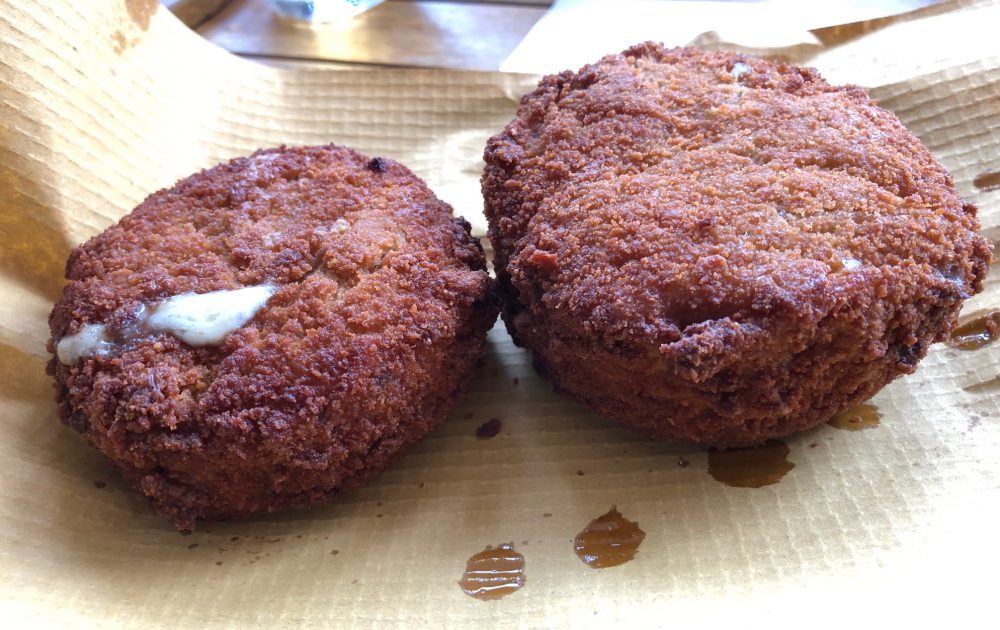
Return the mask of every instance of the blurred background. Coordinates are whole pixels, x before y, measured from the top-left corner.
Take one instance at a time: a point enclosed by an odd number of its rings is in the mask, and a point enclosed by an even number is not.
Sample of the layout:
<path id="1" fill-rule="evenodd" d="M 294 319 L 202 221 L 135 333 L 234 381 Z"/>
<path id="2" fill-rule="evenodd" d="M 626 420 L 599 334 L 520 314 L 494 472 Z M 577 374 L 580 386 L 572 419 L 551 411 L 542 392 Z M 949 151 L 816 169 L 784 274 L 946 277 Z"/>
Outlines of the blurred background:
<path id="1" fill-rule="evenodd" d="M 327 22 L 311 22 L 280 18 L 266 0 L 165 0 L 164 4 L 187 24 L 211 41 L 239 55 L 266 61 L 284 60 L 496 70 L 550 8 L 551 0 L 506 0 L 490 1 L 456 0 L 387 0 L 354 16 L 335 17 Z M 321 12 L 323 3 L 345 6 L 353 3 L 347 0 L 313 0 L 312 4 Z"/>
<path id="2" fill-rule="evenodd" d="M 162 3 L 205 38 L 234 53 L 271 64 L 302 63 L 387 65 L 543 73 L 576 67 L 639 41 L 651 39 L 671 45 L 697 44 L 703 48 L 726 47 L 796 59 L 803 59 L 803 51 L 841 41 L 878 25 L 876 20 L 905 13 L 935 11 L 934 0 L 842 0 L 827 2 L 804 2 L 796 0 L 726 0 L 702 1 L 609 0 L 166 0 Z M 861 25 L 852 30 L 843 25 Z"/>

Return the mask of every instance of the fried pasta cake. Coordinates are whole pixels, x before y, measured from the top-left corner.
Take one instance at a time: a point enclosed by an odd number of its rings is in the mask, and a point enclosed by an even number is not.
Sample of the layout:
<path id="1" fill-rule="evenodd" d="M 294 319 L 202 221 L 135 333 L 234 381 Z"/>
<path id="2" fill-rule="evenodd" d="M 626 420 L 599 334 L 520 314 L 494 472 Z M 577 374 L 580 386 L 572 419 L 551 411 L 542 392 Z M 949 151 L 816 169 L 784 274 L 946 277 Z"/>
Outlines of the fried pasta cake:
<path id="1" fill-rule="evenodd" d="M 189 530 L 197 519 L 221 519 L 319 503 L 353 487 L 385 467 L 400 451 L 440 423 L 466 383 L 498 310 L 479 243 L 460 219 L 405 167 L 388 159 L 369 159 L 349 149 L 333 146 L 265 150 L 193 175 L 151 196 L 117 224 L 73 251 L 67 265 L 67 285 L 50 318 L 50 373 L 55 377 L 60 417 L 118 467 L 128 482 L 148 497 L 156 511 Z"/>
<path id="2" fill-rule="evenodd" d="M 975 208 L 956 194 L 949 174 L 891 112 L 880 109 L 861 88 L 830 86 L 813 70 L 723 52 L 711 54 L 644 43 L 573 72 L 543 78 L 536 90 L 524 96 L 514 121 L 487 143 L 482 184 L 507 328 L 516 341 L 532 351 L 560 389 L 585 402 L 604 415 L 647 436 L 723 447 L 752 445 L 817 425 L 845 406 L 869 398 L 897 376 L 912 372 L 931 344 L 946 338 L 964 299 L 981 290 L 992 252 L 979 231 Z"/>

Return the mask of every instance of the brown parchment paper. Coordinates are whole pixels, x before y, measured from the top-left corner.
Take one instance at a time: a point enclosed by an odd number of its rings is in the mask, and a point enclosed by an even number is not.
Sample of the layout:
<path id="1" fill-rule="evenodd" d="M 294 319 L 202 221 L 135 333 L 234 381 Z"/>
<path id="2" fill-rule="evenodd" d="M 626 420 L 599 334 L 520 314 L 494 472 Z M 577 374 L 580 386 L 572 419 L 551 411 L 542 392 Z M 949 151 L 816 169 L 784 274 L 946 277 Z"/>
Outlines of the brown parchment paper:
<path id="1" fill-rule="evenodd" d="M 756 490 L 725 487 L 708 476 L 705 451 L 682 446 L 650 443 L 612 426 L 548 388 L 499 325 L 491 332 L 487 352 L 466 400 L 443 426 L 373 482 L 334 505 L 206 526 L 182 537 L 121 482 L 100 456 L 57 420 L 45 367 L 48 311 L 61 290 L 63 265 L 71 247 L 108 226 L 148 194 L 203 166 L 268 145 L 337 142 L 404 161 L 482 230 L 478 180 L 482 145 L 513 114 L 517 97 L 535 83 L 531 76 L 427 70 L 270 68 L 240 60 L 207 44 L 150 1 L 84 3 L 0 1 L 0 577 L 0 618 L 6 627 L 592 627 L 597 626 L 678 627 L 682 624 L 816 625 L 933 622 L 989 624 L 993 611 L 1000 492 L 999 343 L 973 353 L 935 346 L 916 373 L 887 386 L 873 401 L 884 415 L 878 429 L 847 433 L 825 426 L 788 440 L 795 468 L 778 484 Z M 994 3 L 955 3 L 921 16 L 825 33 L 824 49 L 808 59 L 837 81 L 860 82 L 908 125 L 953 172 L 959 190 L 978 206 L 987 235 L 1000 239 L 1000 192 L 979 191 L 971 183 L 980 173 L 1000 169 L 1000 52 L 993 33 L 1000 14 Z M 648 533 L 636 559 L 622 567 L 592 571 L 575 558 L 570 541 L 577 531 L 614 504 Z M 485 546 L 510 541 L 527 557 L 527 586 L 503 600 L 483 603 L 465 596 L 456 585 L 468 557 Z M 967 316 L 1000 305 L 1000 274 L 993 273 L 983 294 L 967 303 Z M 476 440 L 475 427 L 493 417 L 503 420 L 503 432 L 491 440 Z"/>

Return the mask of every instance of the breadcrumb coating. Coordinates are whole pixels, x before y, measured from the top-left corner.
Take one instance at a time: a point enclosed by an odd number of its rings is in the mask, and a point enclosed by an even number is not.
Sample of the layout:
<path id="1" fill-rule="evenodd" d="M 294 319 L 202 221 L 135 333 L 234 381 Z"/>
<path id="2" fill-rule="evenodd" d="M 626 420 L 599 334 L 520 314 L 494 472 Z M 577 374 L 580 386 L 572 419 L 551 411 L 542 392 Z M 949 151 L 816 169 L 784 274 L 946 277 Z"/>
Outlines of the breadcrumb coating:
<path id="1" fill-rule="evenodd" d="M 153 333 L 122 343 L 116 352 L 67 366 L 52 358 L 48 370 L 55 377 L 60 416 L 120 469 L 127 481 L 148 497 L 158 513 L 174 519 L 179 529 L 192 529 L 196 519 L 221 519 L 319 503 L 352 488 L 385 467 L 397 453 L 441 422 L 465 384 L 498 311 L 479 242 L 469 235 L 469 226 L 404 166 L 384 158 L 369 159 L 347 148 L 332 146 L 264 150 L 188 177 L 169 189 L 155 193 L 113 227 L 73 251 L 66 266 L 67 285 L 50 318 L 51 346 L 87 323 L 103 323 L 120 332 L 135 321 L 139 309 L 186 292 L 203 293 L 268 283 L 279 287 L 257 316 L 215 346 L 193 348 L 167 333 Z"/>
<path id="2" fill-rule="evenodd" d="M 945 339 L 965 298 L 980 291 L 991 260 L 990 244 L 980 235 L 975 207 L 959 198 L 948 173 L 892 113 L 879 108 L 860 87 L 827 85 L 814 70 L 728 53 L 666 48 L 646 42 L 573 72 L 545 77 L 534 92 L 523 96 L 516 118 L 487 144 L 482 184 L 507 326 L 515 340 L 533 351 L 561 389 L 622 424 L 651 437 L 723 447 L 753 445 L 819 424 L 844 407 L 868 398 L 897 376 L 913 371 L 931 343 Z"/>

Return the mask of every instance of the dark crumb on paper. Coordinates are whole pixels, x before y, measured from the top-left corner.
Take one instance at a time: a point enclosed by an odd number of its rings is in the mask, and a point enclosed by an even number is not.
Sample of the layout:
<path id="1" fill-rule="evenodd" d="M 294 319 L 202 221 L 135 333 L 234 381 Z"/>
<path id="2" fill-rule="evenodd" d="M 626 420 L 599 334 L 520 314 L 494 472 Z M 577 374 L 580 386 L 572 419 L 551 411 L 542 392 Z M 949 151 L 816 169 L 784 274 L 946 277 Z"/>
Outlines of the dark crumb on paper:
<path id="1" fill-rule="evenodd" d="M 519 543 L 522 545 L 527 545 L 529 544 L 529 540 L 523 540 Z"/>
<path id="2" fill-rule="evenodd" d="M 540 361 L 537 357 L 533 355 L 532 360 L 532 366 L 537 375 L 541 378 L 547 379 L 549 374 L 548 369 L 544 363 Z"/>
<path id="3" fill-rule="evenodd" d="M 682 468 L 688 467 L 691 463 L 686 459 L 682 457 L 678 457 L 677 461 L 677 465 Z"/>
<path id="4" fill-rule="evenodd" d="M 816 448 L 818 445 L 818 443 L 814 442 L 815 443 L 811 443 L 807 446 L 809 446 L 809 448 Z"/>
<path id="5" fill-rule="evenodd" d="M 368 162 L 367 167 L 371 171 L 380 173 L 385 171 L 385 163 L 382 157 L 374 157 Z"/>
<path id="6" fill-rule="evenodd" d="M 230 539 L 231 542 L 235 542 L 239 540 L 239 536 L 232 536 Z"/>
<path id="7" fill-rule="evenodd" d="M 553 514 L 548 512 L 542 514 L 543 518 L 548 518 L 553 516 Z"/>
<path id="8" fill-rule="evenodd" d="M 193 543 L 187 546 L 188 549 L 194 549 L 198 547 L 199 545 L 199 543 Z"/>
<path id="9" fill-rule="evenodd" d="M 978 189 L 982 191 L 988 192 L 1000 190 L 1000 172 L 992 172 L 988 171 L 980 174 L 974 178 L 973 185 Z"/>
<path id="10" fill-rule="evenodd" d="M 104 489 L 106 486 L 106 482 L 98 480 L 97 480 L 93 482 L 94 487 L 98 489 Z"/>
<path id="11" fill-rule="evenodd" d="M 302 539 L 304 537 L 300 534 L 299 534 L 295 536 L 297 540 L 298 539 Z"/>
<path id="12" fill-rule="evenodd" d="M 577 470 L 576 473 L 579 476 L 584 476 L 584 471 L 582 470 Z"/>
<path id="13" fill-rule="evenodd" d="M 381 507 L 383 505 L 382 501 L 377 501 L 376 504 L 376 506 Z"/>
<path id="14" fill-rule="evenodd" d="M 351 581 L 352 584 L 357 584 L 360 582 L 356 579 Z"/>
<path id="15" fill-rule="evenodd" d="M 217 561 L 214 563 L 218 566 L 222 566 L 224 564 L 223 561 L 219 560 L 221 561 Z"/>
<path id="16" fill-rule="evenodd" d="M 515 386 L 519 385 L 520 381 L 518 377 L 514 377 L 512 381 L 513 385 Z"/>
<path id="17" fill-rule="evenodd" d="M 420 482 L 418 485 L 419 488 L 424 488 L 424 482 Z"/>
<path id="18" fill-rule="evenodd" d="M 380 513 L 376 515 L 376 518 L 382 518 L 384 514 Z"/>
<path id="19" fill-rule="evenodd" d="M 476 430 L 476 437 L 480 439 L 489 439 L 498 435 L 502 427 L 501 419 L 493 418 L 481 425 Z"/>
<path id="20" fill-rule="evenodd" d="M 331 549 L 330 555 L 335 556 L 339 554 L 341 550 L 337 549 L 333 549 L 332 551 Z"/>

